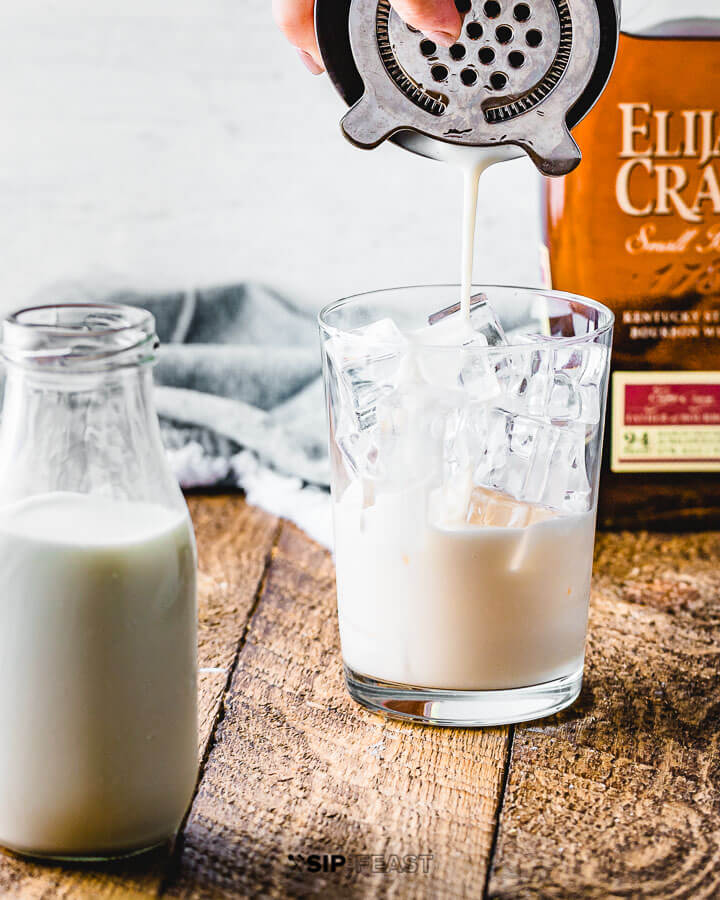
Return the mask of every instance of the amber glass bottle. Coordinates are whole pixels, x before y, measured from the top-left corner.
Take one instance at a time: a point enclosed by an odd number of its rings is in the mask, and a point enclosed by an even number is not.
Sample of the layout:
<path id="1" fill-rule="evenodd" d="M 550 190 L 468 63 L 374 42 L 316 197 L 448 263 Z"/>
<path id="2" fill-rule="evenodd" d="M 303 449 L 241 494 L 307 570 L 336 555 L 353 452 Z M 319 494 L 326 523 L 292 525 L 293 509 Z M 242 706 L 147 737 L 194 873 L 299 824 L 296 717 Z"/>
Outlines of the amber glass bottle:
<path id="1" fill-rule="evenodd" d="M 607 303 L 616 312 L 617 322 L 599 520 L 604 527 L 658 528 L 717 527 L 720 523 L 720 5 L 718 0 L 642 0 L 626 0 L 623 11 L 623 31 L 614 75 L 596 107 L 574 132 L 583 153 L 583 163 L 571 176 L 547 182 L 546 219 L 553 287 L 581 293 Z"/>

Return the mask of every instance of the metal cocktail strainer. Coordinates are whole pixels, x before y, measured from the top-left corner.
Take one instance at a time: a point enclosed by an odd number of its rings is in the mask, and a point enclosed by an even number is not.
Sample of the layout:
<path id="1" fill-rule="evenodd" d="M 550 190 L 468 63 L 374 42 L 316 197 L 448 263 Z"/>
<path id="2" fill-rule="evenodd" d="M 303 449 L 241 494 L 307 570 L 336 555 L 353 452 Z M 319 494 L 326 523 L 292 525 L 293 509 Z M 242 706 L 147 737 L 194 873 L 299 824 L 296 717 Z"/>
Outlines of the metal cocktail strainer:
<path id="1" fill-rule="evenodd" d="M 319 46 L 329 75 L 351 108 L 341 122 L 346 138 L 362 148 L 373 148 L 388 138 L 430 158 L 443 156 L 439 141 L 459 146 L 490 147 L 514 145 L 527 152 L 544 175 L 563 175 L 575 168 L 582 156 L 569 131 L 587 114 L 602 93 L 613 68 L 619 33 L 618 0 L 455 0 L 464 20 L 460 40 L 446 50 L 404 23 L 387 0 L 316 0 L 316 27 Z"/>

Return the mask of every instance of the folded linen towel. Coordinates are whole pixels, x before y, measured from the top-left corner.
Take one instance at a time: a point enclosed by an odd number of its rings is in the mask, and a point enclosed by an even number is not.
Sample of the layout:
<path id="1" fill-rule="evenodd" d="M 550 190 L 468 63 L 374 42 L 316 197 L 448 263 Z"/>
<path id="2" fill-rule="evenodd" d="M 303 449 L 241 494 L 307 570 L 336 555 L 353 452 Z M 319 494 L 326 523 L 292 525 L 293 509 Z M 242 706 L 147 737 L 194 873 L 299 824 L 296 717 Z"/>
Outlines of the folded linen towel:
<path id="1" fill-rule="evenodd" d="M 208 457 L 228 460 L 242 448 L 253 451 L 264 465 L 312 484 L 328 486 L 329 480 L 324 404 L 316 321 L 312 317 L 268 289 L 252 284 L 159 295 L 115 293 L 108 300 L 142 306 L 154 314 L 161 346 L 155 371 L 156 399 L 167 447 L 172 451 L 196 441 Z"/>

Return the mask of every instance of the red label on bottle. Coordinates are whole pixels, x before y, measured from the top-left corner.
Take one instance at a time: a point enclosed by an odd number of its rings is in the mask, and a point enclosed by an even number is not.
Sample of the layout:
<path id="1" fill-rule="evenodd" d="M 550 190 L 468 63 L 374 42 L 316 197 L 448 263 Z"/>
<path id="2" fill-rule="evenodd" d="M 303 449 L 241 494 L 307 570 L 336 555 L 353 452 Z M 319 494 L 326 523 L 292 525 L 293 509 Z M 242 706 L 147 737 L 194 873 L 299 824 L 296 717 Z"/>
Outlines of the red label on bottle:
<path id="1" fill-rule="evenodd" d="M 671 384 L 629 384 L 625 386 L 625 425 L 720 425 L 720 384 Z"/>
<path id="2" fill-rule="evenodd" d="M 611 468 L 618 472 L 668 472 L 672 471 L 701 472 L 720 471 L 720 372 L 649 372 L 616 372 L 613 376 L 613 397 L 611 451 Z"/>

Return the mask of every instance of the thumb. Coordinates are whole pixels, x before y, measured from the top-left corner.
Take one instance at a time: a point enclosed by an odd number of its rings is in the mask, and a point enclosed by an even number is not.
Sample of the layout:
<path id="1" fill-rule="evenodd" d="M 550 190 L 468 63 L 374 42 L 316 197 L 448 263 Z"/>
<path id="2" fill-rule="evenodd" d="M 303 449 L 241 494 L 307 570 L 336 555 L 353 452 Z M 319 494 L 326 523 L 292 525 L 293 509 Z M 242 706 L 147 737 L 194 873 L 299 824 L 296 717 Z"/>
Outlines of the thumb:
<path id="1" fill-rule="evenodd" d="M 391 0 L 396 11 L 407 24 L 419 30 L 442 46 L 449 46 L 456 42 L 460 35 L 462 24 L 462 19 L 456 7 L 454 0 Z"/>

